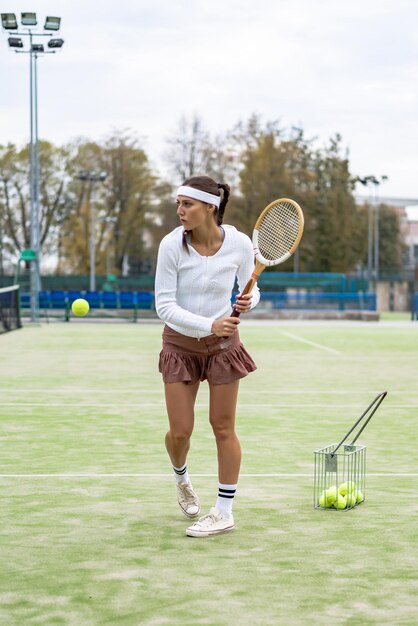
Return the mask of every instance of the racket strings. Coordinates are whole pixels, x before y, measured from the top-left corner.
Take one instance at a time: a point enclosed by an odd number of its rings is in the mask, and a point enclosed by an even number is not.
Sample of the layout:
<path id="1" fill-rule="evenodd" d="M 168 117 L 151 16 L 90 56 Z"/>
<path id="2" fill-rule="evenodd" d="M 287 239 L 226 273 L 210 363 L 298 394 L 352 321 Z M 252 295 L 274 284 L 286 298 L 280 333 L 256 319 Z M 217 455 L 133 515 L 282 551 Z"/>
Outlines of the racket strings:
<path id="1" fill-rule="evenodd" d="M 261 256 L 268 260 L 272 261 L 280 258 L 286 254 L 291 250 L 297 239 L 300 231 L 301 225 L 300 215 L 297 209 L 293 204 L 286 202 L 282 202 L 272 206 L 265 214 L 258 228 L 258 245 Z"/>

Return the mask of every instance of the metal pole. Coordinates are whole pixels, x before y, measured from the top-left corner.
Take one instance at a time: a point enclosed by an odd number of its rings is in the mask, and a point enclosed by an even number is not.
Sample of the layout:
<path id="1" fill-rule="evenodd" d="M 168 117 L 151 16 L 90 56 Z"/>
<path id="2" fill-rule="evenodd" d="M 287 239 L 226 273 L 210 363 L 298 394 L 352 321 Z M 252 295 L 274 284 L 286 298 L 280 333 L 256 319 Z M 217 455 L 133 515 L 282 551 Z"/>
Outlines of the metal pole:
<path id="1" fill-rule="evenodd" d="M 30 33 L 30 52 L 29 56 L 30 60 L 30 245 L 33 250 L 36 250 L 36 231 L 35 208 L 34 173 L 34 141 L 33 137 L 34 133 L 33 114 L 33 64 L 32 41 L 32 33 Z M 31 295 L 30 299 L 31 307 L 31 322 L 37 322 L 37 279 L 36 262 L 31 261 L 30 268 L 30 291 Z"/>
<path id="2" fill-rule="evenodd" d="M 91 182 L 90 205 L 90 291 L 95 291 L 95 235 L 96 223 L 94 195 L 94 187 L 95 181 L 90 177 Z"/>
<path id="3" fill-rule="evenodd" d="M 370 196 L 369 200 L 368 217 L 368 249 L 367 264 L 368 286 L 368 291 L 371 292 L 372 272 L 372 267 L 373 245 L 373 222 L 372 203 L 372 199 Z"/>
<path id="4" fill-rule="evenodd" d="M 34 181 L 35 201 L 35 225 L 36 247 L 36 260 L 35 264 L 36 268 L 36 308 L 37 322 L 39 318 L 39 293 L 41 289 L 40 266 L 40 251 L 41 247 L 40 240 L 40 215 L 39 192 L 39 179 L 40 175 L 39 160 L 39 148 L 38 125 L 38 91 L 37 68 L 37 55 L 35 52 L 34 57 L 34 116 L 35 138 L 35 177 Z"/>
<path id="5" fill-rule="evenodd" d="M 31 322 L 39 322 L 39 294 L 41 287 L 40 262 L 41 245 L 40 224 L 39 179 L 40 175 L 39 158 L 38 121 L 37 96 L 37 53 L 33 51 L 33 37 L 52 37 L 52 33 L 38 33 L 30 28 L 25 32 L 17 32 L 12 34 L 29 37 L 29 50 L 15 50 L 20 53 L 29 54 L 30 66 L 30 139 L 29 148 L 30 156 L 29 177 L 30 199 L 29 219 L 30 235 L 30 246 L 35 254 L 35 259 L 30 262 L 30 294 Z M 57 40 L 55 47 L 62 48 L 63 40 Z M 43 51 L 42 54 L 55 54 L 55 50 L 50 51 Z M 24 47 L 20 40 L 18 47 Z M 2 266 L 2 257 L 0 257 L 0 266 Z M 26 240 L 24 246 L 28 245 Z M 1 245 L 0 254 L 2 254 Z"/>
<path id="6" fill-rule="evenodd" d="M 374 199 L 375 211 L 375 234 L 374 257 L 374 270 L 375 280 L 377 284 L 379 277 L 379 212 L 378 191 L 378 187 L 379 183 L 375 183 L 375 195 Z"/>

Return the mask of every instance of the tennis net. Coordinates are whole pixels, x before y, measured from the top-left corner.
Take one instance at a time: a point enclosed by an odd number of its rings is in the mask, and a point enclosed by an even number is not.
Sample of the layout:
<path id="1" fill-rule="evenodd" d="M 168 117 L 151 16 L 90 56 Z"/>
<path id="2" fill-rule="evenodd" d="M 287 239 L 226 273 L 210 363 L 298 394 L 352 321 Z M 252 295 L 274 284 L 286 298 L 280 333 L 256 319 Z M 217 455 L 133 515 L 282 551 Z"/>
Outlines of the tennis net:
<path id="1" fill-rule="evenodd" d="M 19 285 L 13 285 L 12 287 L 0 288 L 0 334 L 9 331 L 21 328 L 20 309 L 20 290 Z"/>

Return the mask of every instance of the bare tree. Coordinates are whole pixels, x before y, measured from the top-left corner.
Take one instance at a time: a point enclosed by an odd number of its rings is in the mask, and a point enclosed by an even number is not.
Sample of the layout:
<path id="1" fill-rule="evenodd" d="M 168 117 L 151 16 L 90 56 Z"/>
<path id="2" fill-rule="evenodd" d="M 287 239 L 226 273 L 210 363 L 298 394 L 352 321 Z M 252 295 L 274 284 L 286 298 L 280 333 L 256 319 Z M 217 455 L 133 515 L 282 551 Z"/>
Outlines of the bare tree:
<path id="1" fill-rule="evenodd" d="M 172 138 L 168 139 L 169 148 L 165 156 L 165 160 L 176 179 L 184 180 L 193 175 L 206 172 L 208 156 L 208 149 L 209 136 L 200 117 L 195 115 L 189 120 L 183 116 L 179 121 L 176 133 Z"/>

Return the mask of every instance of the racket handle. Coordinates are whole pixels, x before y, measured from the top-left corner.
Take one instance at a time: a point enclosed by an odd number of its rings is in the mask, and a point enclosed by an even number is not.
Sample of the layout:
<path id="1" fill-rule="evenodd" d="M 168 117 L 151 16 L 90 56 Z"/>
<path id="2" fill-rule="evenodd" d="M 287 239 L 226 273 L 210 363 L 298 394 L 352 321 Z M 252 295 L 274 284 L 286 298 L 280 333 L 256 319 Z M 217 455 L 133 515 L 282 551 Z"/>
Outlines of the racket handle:
<path id="1" fill-rule="evenodd" d="M 253 273 L 240 295 L 245 295 L 251 292 L 259 276 L 260 271 L 259 273 L 257 273 L 253 272 Z M 241 313 L 234 308 L 230 316 L 231 317 L 239 317 Z"/>

